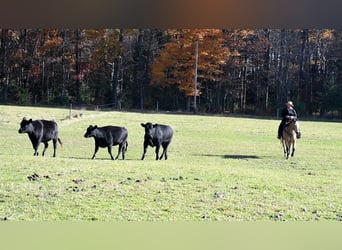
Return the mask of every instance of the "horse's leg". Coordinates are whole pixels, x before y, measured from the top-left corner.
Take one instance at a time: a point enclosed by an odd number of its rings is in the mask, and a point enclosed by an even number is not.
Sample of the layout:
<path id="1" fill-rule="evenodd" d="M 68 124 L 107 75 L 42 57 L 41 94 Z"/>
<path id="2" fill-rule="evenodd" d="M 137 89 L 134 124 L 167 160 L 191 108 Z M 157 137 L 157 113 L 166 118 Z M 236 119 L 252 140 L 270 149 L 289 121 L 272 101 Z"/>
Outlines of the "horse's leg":
<path id="1" fill-rule="evenodd" d="M 284 155 L 285 158 L 286 156 L 286 145 L 284 139 L 282 139 L 282 143 Z"/>
<path id="2" fill-rule="evenodd" d="M 296 138 L 299 138 L 297 139 L 301 138 L 301 135 L 298 120 L 297 122 L 296 120 L 295 125 Z"/>
<path id="3" fill-rule="evenodd" d="M 295 152 L 296 142 L 295 136 L 293 139 L 292 146 L 292 150 L 291 157 L 293 157 Z"/>
<path id="4" fill-rule="evenodd" d="M 286 159 L 288 159 L 290 154 L 290 145 L 289 141 L 286 141 Z"/>
<path id="5" fill-rule="evenodd" d="M 293 146 L 292 150 L 291 157 L 294 157 L 295 148 Z"/>
<path id="6" fill-rule="evenodd" d="M 289 158 L 288 147 L 286 145 L 286 159 L 288 159 Z"/>
<path id="7" fill-rule="evenodd" d="M 287 142 L 285 135 L 284 137 L 284 132 L 283 134 L 282 141 L 284 152 L 284 156 L 287 160 L 288 156 L 288 140 Z"/>

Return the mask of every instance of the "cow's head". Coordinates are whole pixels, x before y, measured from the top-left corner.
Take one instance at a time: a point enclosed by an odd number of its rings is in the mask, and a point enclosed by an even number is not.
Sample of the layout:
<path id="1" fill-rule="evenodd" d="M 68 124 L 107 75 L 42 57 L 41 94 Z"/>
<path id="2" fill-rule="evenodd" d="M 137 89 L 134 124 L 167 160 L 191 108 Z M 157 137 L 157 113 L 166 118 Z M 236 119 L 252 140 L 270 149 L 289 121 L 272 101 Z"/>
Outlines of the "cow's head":
<path id="1" fill-rule="evenodd" d="M 84 136 L 86 138 L 94 137 L 95 135 L 94 131 L 97 129 L 97 125 L 94 126 L 90 125 L 87 129 L 87 130 Z"/>
<path id="2" fill-rule="evenodd" d="M 27 133 L 31 131 L 32 125 L 32 119 L 27 120 L 25 117 L 24 117 L 20 124 L 20 127 L 18 131 L 20 133 Z"/>
<path id="3" fill-rule="evenodd" d="M 145 128 L 145 136 L 146 136 L 152 139 L 154 135 L 155 131 L 155 127 L 159 126 L 157 125 L 159 124 L 153 124 L 148 122 L 148 123 L 143 124 L 142 122 L 141 125 L 141 126 Z"/>

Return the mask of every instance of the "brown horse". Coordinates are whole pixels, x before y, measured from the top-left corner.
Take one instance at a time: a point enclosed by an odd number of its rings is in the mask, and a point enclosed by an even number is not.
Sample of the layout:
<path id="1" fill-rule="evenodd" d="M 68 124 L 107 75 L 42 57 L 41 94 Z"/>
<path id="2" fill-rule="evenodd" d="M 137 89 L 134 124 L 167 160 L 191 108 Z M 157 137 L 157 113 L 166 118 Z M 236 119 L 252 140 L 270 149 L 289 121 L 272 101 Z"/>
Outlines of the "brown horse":
<path id="1" fill-rule="evenodd" d="M 285 126 L 282 133 L 281 142 L 283 146 L 284 152 L 284 156 L 288 159 L 290 155 L 290 151 L 291 153 L 291 157 L 295 156 L 294 155 L 295 149 L 296 148 L 297 132 L 299 131 L 299 127 L 298 123 L 296 119 L 291 119 Z M 292 153 L 291 151 L 292 149 Z"/>

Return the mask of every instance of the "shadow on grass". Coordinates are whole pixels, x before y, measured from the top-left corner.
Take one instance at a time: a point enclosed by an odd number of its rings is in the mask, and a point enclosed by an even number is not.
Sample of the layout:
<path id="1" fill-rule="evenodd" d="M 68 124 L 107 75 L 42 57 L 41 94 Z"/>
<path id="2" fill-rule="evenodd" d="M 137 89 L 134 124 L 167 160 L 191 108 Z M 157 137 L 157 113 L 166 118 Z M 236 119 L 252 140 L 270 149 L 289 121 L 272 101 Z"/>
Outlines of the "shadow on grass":
<path id="1" fill-rule="evenodd" d="M 122 158 L 120 158 L 116 160 L 112 160 L 110 157 L 106 158 L 101 157 L 99 158 L 91 159 L 91 157 L 81 157 L 73 156 L 69 157 L 65 156 L 66 157 L 62 157 L 60 158 L 69 159 L 85 160 L 98 161 L 124 161 L 131 160 L 133 159 L 128 159 L 122 160 Z"/>
<path id="2" fill-rule="evenodd" d="M 261 159 L 261 157 L 253 155 L 221 155 L 205 154 L 201 154 L 203 155 L 199 155 L 197 156 L 213 157 L 221 157 L 225 159 Z"/>

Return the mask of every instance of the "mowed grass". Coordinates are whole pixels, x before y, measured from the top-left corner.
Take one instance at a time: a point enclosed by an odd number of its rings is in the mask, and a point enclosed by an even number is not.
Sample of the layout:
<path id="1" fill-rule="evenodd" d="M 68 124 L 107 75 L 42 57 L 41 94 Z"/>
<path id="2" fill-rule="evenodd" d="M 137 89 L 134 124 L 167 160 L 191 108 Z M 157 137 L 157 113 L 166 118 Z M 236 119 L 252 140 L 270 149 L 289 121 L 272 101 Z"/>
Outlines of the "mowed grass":
<path id="1" fill-rule="evenodd" d="M 0 106 L 0 220 L 25 221 L 220 221 L 276 221 L 342 220 L 342 123 L 300 121 L 303 138 L 298 141 L 295 157 L 288 160 L 284 159 L 282 147 L 276 137 L 276 132 L 279 121 L 275 120 L 175 114 L 84 111 L 81 118 L 66 119 L 70 111 L 64 109 Z M 20 121 L 24 117 L 36 119 L 55 119 L 58 123 L 63 146 L 58 148 L 56 158 L 52 158 L 52 142 L 47 150 L 45 157 L 34 157 L 32 146 L 27 135 L 18 133 Z M 94 148 L 94 140 L 83 138 L 86 128 L 90 125 L 115 125 L 127 127 L 129 133 L 126 160 L 111 161 L 106 148 L 100 148 L 96 160 L 91 160 Z M 147 122 L 169 124 L 174 128 L 175 134 L 169 149 L 169 160 L 155 161 L 154 148 L 149 148 L 145 160 L 141 162 L 142 147 L 144 131 L 140 124 Z M 35 173 L 39 177 L 30 180 Z M 117 146 L 112 151 L 117 154 Z M 40 153 L 44 147 L 41 143 Z"/>

